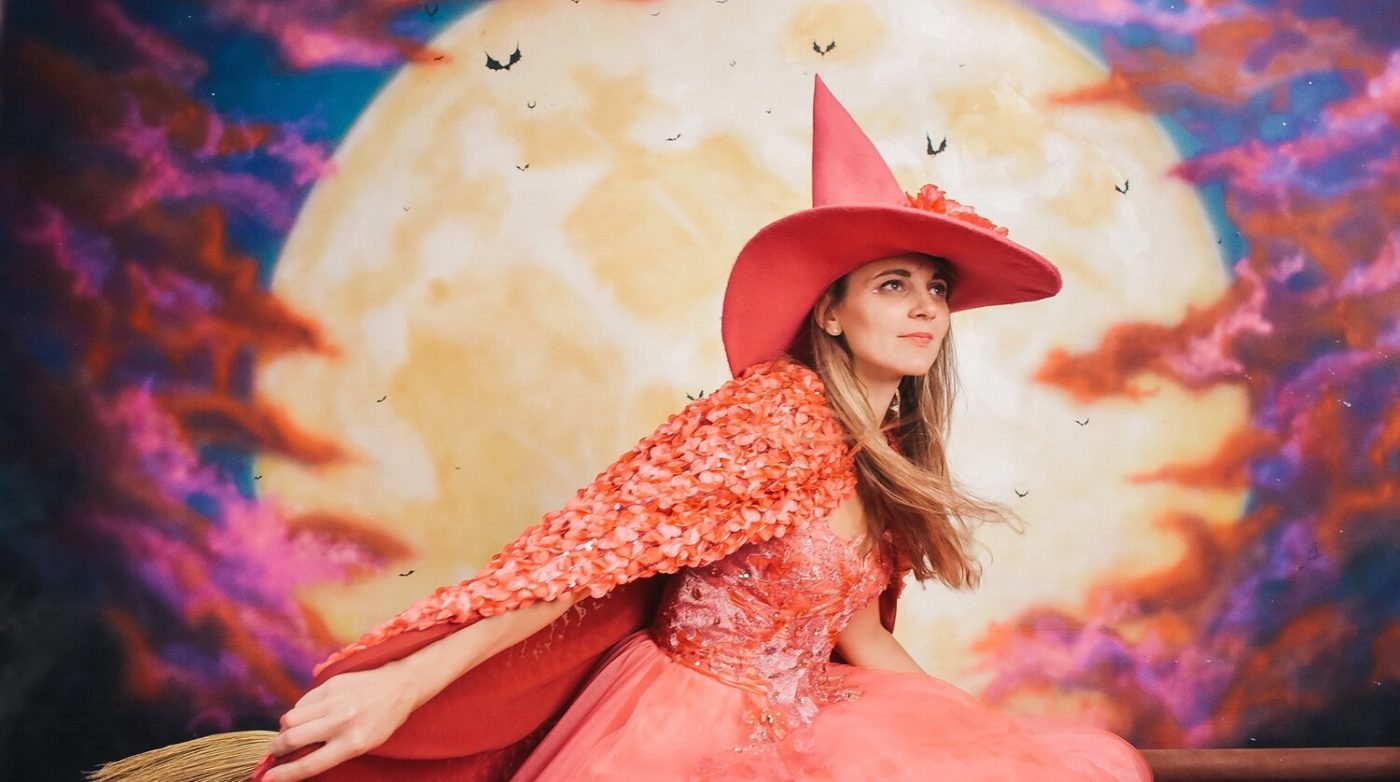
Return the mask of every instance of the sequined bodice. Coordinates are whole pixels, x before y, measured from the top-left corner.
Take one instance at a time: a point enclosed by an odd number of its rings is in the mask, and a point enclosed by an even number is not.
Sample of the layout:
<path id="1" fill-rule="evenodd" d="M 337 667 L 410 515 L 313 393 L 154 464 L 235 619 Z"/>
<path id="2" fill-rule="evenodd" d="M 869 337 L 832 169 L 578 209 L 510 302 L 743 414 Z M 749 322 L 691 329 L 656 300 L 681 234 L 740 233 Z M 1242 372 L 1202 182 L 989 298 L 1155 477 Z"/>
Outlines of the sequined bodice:
<path id="1" fill-rule="evenodd" d="M 651 633 L 661 649 L 681 663 L 759 696 L 755 718 L 756 739 L 776 737 L 797 724 L 808 724 L 821 704 L 855 696 L 827 666 L 838 635 L 856 612 L 885 589 L 890 573 L 884 552 L 878 546 L 862 557 L 859 542 L 845 539 L 820 520 L 788 531 L 785 536 L 747 545 L 710 566 L 680 571 L 672 580 Z"/>

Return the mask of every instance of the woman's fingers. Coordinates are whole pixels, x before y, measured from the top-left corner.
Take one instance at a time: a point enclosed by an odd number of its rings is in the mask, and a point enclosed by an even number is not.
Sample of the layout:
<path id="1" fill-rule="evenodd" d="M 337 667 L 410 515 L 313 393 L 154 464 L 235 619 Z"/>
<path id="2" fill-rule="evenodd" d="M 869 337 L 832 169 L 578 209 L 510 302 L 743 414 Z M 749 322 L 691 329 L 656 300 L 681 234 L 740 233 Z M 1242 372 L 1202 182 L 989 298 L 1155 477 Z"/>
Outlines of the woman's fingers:
<path id="1" fill-rule="evenodd" d="M 324 720 L 319 720 L 283 730 L 269 743 L 268 752 L 279 757 L 286 755 L 311 744 L 328 740 L 334 728 Z"/>
<path id="2" fill-rule="evenodd" d="M 304 733 L 293 739 L 302 743 L 298 746 L 306 746 L 315 741 L 325 740 L 325 744 L 302 757 L 276 767 L 264 777 L 264 782 L 296 782 L 319 774 L 347 760 L 361 755 L 383 742 L 374 738 L 370 732 L 360 727 L 339 725 L 334 736 L 326 738 L 319 735 L 326 726 L 327 719 L 303 727 Z M 308 740 L 307 736 L 315 737 Z"/>
<path id="3" fill-rule="evenodd" d="M 269 752 L 287 761 L 270 771 L 263 778 L 272 782 L 294 782 L 314 776 L 344 761 L 362 754 L 382 744 L 407 718 L 413 707 L 411 699 L 405 694 L 405 680 L 395 669 L 377 669 L 367 672 L 346 674 L 332 678 L 302 698 L 295 707 L 282 716 L 280 732 L 269 745 Z"/>
<path id="4" fill-rule="evenodd" d="M 279 722 L 279 727 L 283 730 L 303 725 L 325 717 L 328 713 L 329 705 L 323 702 L 319 702 L 308 705 L 297 705 L 283 715 Z"/>
<path id="5" fill-rule="evenodd" d="M 331 742 L 297 760 L 275 767 L 263 777 L 264 782 L 298 782 L 309 778 L 328 770 L 342 762 L 363 752 L 363 750 L 353 751 L 340 742 Z"/>

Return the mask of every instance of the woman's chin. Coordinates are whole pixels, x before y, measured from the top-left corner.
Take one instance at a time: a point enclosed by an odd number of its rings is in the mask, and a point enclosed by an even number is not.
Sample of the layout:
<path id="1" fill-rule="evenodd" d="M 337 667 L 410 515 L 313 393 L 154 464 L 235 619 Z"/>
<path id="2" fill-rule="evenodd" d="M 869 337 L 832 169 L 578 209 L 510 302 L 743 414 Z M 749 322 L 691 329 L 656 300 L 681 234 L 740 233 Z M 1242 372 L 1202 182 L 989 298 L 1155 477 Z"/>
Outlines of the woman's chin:
<path id="1" fill-rule="evenodd" d="M 935 351 L 930 354 L 901 360 L 891 364 L 891 374 L 898 374 L 903 377 L 914 376 L 924 376 L 930 371 L 936 361 L 939 352 Z"/>
<path id="2" fill-rule="evenodd" d="M 926 361 L 900 361 L 871 367 L 871 377 L 891 381 L 898 381 L 906 377 L 927 375 L 935 362 L 931 359 Z"/>
<path id="3" fill-rule="evenodd" d="M 864 382 L 897 382 L 905 377 L 926 375 L 930 371 L 938 356 L 938 350 L 928 351 L 924 350 L 914 355 L 881 356 L 878 360 L 863 360 L 858 356 L 854 357 L 856 373 Z"/>

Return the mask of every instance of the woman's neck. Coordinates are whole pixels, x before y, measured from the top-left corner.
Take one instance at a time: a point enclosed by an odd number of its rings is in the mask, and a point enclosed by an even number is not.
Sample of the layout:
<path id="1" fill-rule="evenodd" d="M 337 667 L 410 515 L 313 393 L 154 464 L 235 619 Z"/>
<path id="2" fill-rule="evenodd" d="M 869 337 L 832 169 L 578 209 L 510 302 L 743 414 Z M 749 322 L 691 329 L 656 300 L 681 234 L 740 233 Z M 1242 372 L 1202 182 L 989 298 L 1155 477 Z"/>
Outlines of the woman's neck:
<path id="1" fill-rule="evenodd" d="M 883 421 L 892 404 L 902 378 L 898 376 L 890 376 L 883 373 L 876 374 L 866 371 L 862 371 L 862 367 L 857 363 L 853 368 L 856 376 L 865 390 L 867 400 L 874 420 L 878 422 Z"/>

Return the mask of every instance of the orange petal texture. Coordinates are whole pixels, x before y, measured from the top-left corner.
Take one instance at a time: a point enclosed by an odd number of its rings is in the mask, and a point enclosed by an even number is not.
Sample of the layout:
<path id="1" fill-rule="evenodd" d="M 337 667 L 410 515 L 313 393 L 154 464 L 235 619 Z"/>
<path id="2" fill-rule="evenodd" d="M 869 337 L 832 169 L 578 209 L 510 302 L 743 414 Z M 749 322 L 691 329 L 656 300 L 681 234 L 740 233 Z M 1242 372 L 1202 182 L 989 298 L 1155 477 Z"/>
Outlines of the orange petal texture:
<path id="1" fill-rule="evenodd" d="M 325 660 L 316 670 L 403 633 L 447 622 L 464 625 L 523 606 L 564 596 L 602 596 L 615 587 L 642 578 L 716 562 L 747 543 L 782 536 L 787 529 L 823 519 L 855 493 L 854 461 L 845 431 L 828 406 L 821 379 L 811 369 L 782 357 L 751 367 L 710 394 L 687 405 L 613 463 L 561 509 L 547 514 L 494 556 L 474 576 L 454 586 L 440 588 Z"/>

